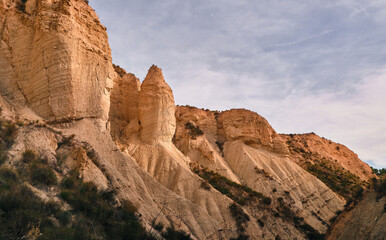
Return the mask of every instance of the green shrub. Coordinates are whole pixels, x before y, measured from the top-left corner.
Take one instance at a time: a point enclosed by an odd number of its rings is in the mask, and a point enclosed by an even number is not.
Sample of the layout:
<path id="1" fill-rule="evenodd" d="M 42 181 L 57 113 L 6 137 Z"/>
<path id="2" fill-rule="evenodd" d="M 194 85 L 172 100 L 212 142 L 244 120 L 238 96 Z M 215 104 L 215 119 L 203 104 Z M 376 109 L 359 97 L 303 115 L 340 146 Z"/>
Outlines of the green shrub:
<path id="1" fill-rule="evenodd" d="M 245 226 L 244 226 L 250 219 L 248 215 L 244 213 L 243 209 L 238 205 L 236 203 L 232 203 L 229 207 L 231 214 L 235 221 L 239 232 L 244 232 L 245 228 Z"/>
<path id="2" fill-rule="evenodd" d="M 25 163 L 29 163 L 33 162 L 37 160 L 37 156 L 35 152 L 34 151 L 30 149 L 26 149 L 22 154 L 22 161 Z"/>
<path id="3" fill-rule="evenodd" d="M 264 223 L 261 219 L 256 220 L 258 221 L 259 226 L 263 228 L 265 224 Z"/>
<path id="4" fill-rule="evenodd" d="M 248 240 L 249 238 L 250 237 L 246 235 L 243 233 L 239 233 L 238 237 L 236 238 L 230 238 L 230 240 Z"/>
<path id="5" fill-rule="evenodd" d="M 140 223 L 135 213 L 137 209 L 131 202 L 127 201 L 122 202 L 121 206 L 115 207 L 113 206 L 112 202 L 115 197 L 115 191 L 111 190 L 106 190 L 102 191 L 98 190 L 95 184 L 88 182 L 84 183 L 77 175 L 77 171 L 72 171 L 61 183 L 62 190 L 60 196 L 61 198 L 72 206 L 74 212 L 83 215 L 86 221 L 83 226 L 87 229 L 88 221 L 97 229 L 97 236 L 102 236 L 102 239 L 149 239 L 151 238 Z"/>
<path id="6" fill-rule="evenodd" d="M 253 190 L 247 186 L 239 184 L 228 179 L 212 171 L 205 169 L 194 169 L 193 171 L 207 182 L 214 188 L 223 194 L 227 196 L 236 202 L 241 205 L 245 205 L 248 203 L 254 203 L 258 199 L 265 201 L 265 204 L 270 205 L 266 203 L 271 200 L 270 198 L 265 196 L 261 193 L 257 192 Z M 204 187 L 203 185 L 200 186 Z"/>
<path id="7" fill-rule="evenodd" d="M 0 137 L 1 141 L 0 142 L 4 142 L 5 146 L 3 146 L 7 149 L 10 148 L 13 144 L 17 129 L 15 124 L 9 121 L 4 121 L 0 120 Z"/>
<path id="8" fill-rule="evenodd" d="M 22 185 L 12 172 L 3 169 L 2 172 L 7 174 L 11 173 L 12 177 L 12 184 L 7 188 L 2 188 L 0 195 L 0 239 L 20 239 L 27 234 L 27 233 L 31 228 L 39 226 L 40 222 L 46 226 L 53 211 L 52 206 L 45 204 L 38 198 L 34 194 L 27 186 Z"/>
<path id="9" fill-rule="evenodd" d="M 195 137 L 200 136 L 204 134 L 204 132 L 197 126 L 195 126 L 191 123 L 189 122 L 185 124 L 185 128 L 189 130 L 189 135 L 193 138 L 197 138 Z"/>
<path id="10" fill-rule="evenodd" d="M 187 233 L 181 230 L 176 230 L 172 227 L 168 227 L 165 233 L 162 233 L 162 237 L 163 237 L 168 240 L 190 240 L 192 239 L 190 235 L 190 234 Z"/>
<path id="11" fill-rule="evenodd" d="M 154 219 L 152 223 L 153 224 L 151 224 L 153 228 L 159 232 L 160 232 L 164 229 L 164 225 L 160 222 L 156 223 Z"/>
<path id="12" fill-rule="evenodd" d="M 372 170 L 374 174 L 379 175 L 377 176 L 381 176 L 386 173 L 386 168 L 378 169 L 371 167 Z"/>
<path id="13" fill-rule="evenodd" d="M 72 214 L 68 211 L 62 211 L 64 212 L 60 212 L 57 216 L 58 221 L 59 220 L 61 225 L 66 226 L 70 224 L 72 219 Z"/>
<path id="14" fill-rule="evenodd" d="M 67 137 L 63 137 L 61 141 L 57 143 L 59 149 L 62 146 L 69 145 L 67 146 L 71 146 L 74 138 L 76 136 L 73 134 Z"/>
<path id="15" fill-rule="evenodd" d="M 373 187 L 376 192 L 377 192 L 379 197 L 385 196 L 386 194 L 386 179 L 379 179 L 381 180 L 377 180 L 373 183 Z"/>
<path id="16" fill-rule="evenodd" d="M 264 197 L 263 199 L 263 203 L 267 205 L 270 205 L 272 201 L 273 200 L 269 197 Z"/>
<path id="17" fill-rule="evenodd" d="M 31 179 L 33 183 L 38 184 L 40 183 L 48 186 L 57 184 L 57 178 L 52 168 L 44 164 L 37 162 L 33 162 L 30 166 L 29 170 Z"/>
<path id="18" fill-rule="evenodd" d="M 18 173 L 12 169 L 3 167 L 1 167 L 0 170 L 0 194 L 3 190 L 4 191 L 11 189 L 17 182 L 19 178 Z"/>
<path id="19" fill-rule="evenodd" d="M 342 196 L 347 200 L 351 198 L 355 198 L 356 192 L 353 190 L 357 189 L 363 184 L 359 178 L 353 174 L 342 168 L 338 168 L 325 161 L 320 161 L 319 163 L 311 164 L 309 161 L 306 165 L 306 170 L 315 176 L 323 182 L 331 189 L 335 192 Z"/>

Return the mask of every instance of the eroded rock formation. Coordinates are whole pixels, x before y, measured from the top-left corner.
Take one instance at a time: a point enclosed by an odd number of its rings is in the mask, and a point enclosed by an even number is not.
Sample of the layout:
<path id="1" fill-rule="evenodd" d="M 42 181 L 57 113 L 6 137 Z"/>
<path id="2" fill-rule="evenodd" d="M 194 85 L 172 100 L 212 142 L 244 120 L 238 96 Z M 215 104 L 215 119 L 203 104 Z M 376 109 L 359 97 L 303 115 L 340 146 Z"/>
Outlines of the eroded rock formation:
<path id="1" fill-rule="evenodd" d="M 17 1 L 3 0 L 0 6 L 0 45 L 0 90 L 2 95 L 15 105 L 26 105 L 43 118 L 49 121 L 59 121 L 89 117 L 107 120 L 110 102 L 110 91 L 115 74 L 112 65 L 109 45 L 105 27 L 101 25 L 95 12 L 84 1 L 42 0 Z"/>
<path id="2" fill-rule="evenodd" d="M 365 181 L 373 176 L 367 165 L 360 161 L 357 156 L 343 146 L 325 142 L 317 137 L 278 135 L 268 121 L 256 113 L 243 109 L 237 109 L 221 112 L 206 111 L 191 107 L 176 107 L 172 91 L 164 79 L 161 69 L 153 65 L 142 83 L 135 76 L 112 64 L 106 32 L 95 13 L 83 0 L 2 0 L 0 7 L 0 116 L 14 121 L 23 120 L 30 124 L 19 128 L 15 141 L 8 152 L 10 159 L 6 164 L 15 167 L 22 164 L 21 157 L 24 150 L 31 149 L 45 157 L 61 180 L 74 168 L 78 168 L 84 180 L 93 182 L 101 189 L 115 189 L 118 193 L 118 201 L 129 199 L 138 207 L 142 222 L 149 230 L 154 219 L 167 225 L 171 225 L 188 232 L 196 239 L 223 239 L 247 235 L 252 239 L 304 239 L 325 234 L 336 211 L 342 210 L 346 201 L 315 176 L 306 171 L 303 162 L 310 162 L 301 154 L 313 151 Z M 59 201 L 57 190 L 33 188 L 43 199 Z M 36 125 L 38 120 L 49 124 Z"/>
<path id="3" fill-rule="evenodd" d="M 141 90 L 139 94 L 139 119 L 141 126 L 141 130 L 140 135 L 141 139 L 144 143 L 167 142 L 171 142 L 175 132 L 175 115 L 174 117 L 175 110 L 174 99 L 172 91 L 165 81 L 161 69 L 154 65 L 150 68 L 146 77 L 141 86 Z"/>

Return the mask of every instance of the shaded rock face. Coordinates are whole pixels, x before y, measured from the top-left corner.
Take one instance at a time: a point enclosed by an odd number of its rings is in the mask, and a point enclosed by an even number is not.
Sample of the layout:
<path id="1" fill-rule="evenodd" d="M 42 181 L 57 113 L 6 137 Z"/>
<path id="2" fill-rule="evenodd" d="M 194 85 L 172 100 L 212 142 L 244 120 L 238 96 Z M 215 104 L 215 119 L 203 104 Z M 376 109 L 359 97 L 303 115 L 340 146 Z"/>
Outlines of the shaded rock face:
<path id="1" fill-rule="evenodd" d="M 139 93 L 141 84 L 138 78 L 136 78 L 134 74 L 128 74 L 126 73 L 114 79 L 114 83 L 113 88 L 111 94 L 111 105 L 109 115 L 109 120 L 111 124 L 111 128 L 110 131 L 113 139 L 126 138 L 130 138 L 130 132 L 125 131 L 131 121 L 136 127 L 133 129 L 136 134 L 139 130 L 138 120 L 139 114 Z"/>
<path id="2" fill-rule="evenodd" d="M 101 25 L 95 12 L 83 1 L 51 0 L 39 0 L 18 1 L 4 0 L 0 7 L 0 92 L 9 101 L 17 105 L 26 105 L 43 118 L 50 121 L 59 121 L 89 117 L 107 120 L 110 102 L 109 98 L 112 85 L 112 79 L 116 77 L 111 62 L 111 56 L 105 27 Z"/>
<path id="3" fill-rule="evenodd" d="M 153 65 L 150 69 L 146 77 L 141 86 L 141 90 L 139 94 L 139 119 L 141 126 L 140 138 L 144 143 L 165 142 L 171 142 L 172 139 L 175 132 L 175 110 L 174 99 L 172 91 L 163 78 L 162 70 Z"/>
<path id="4" fill-rule="evenodd" d="M 377 193 L 368 191 L 354 208 L 341 214 L 334 223 L 326 237 L 327 240 L 336 240 L 357 239 L 380 240 L 385 238 L 386 234 L 386 218 L 385 211 L 386 197 L 377 197 Z"/>
<path id="5" fill-rule="evenodd" d="M 114 139 L 125 142 L 132 138 L 135 138 L 143 143 L 150 144 L 165 142 L 171 142 L 175 132 L 175 128 L 176 124 L 174 99 L 172 91 L 164 79 L 163 74 L 161 69 L 154 65 L 149 70 L 145 79 L 141 84 L 137 78 L 132 74 L 123 73 L 122 76 L 118 77 L 114 80 L 114 85 L 111 96 L 110 120 L 111 124 L 111 132 Z"/>

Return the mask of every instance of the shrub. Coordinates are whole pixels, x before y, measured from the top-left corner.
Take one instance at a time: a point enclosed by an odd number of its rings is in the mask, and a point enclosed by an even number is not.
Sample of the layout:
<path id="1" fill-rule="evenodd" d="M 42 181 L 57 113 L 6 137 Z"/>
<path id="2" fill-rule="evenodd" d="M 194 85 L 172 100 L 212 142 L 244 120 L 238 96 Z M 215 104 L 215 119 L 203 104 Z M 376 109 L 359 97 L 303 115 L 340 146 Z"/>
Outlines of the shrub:
<path id="1" fill-rule="evenodd" d="M 191 238 L 190 234 L 187 233 L 181 230 L 176 230 L 172 227 L 168 227 L 165 233 L 162 233 L 162 237 L 169 240 L 190 240 Z"/>
<path id="2" fill-rule="evenodd" d="M 18 10 L 25 13 L 26 4 L 27 0 L 22 0 L 18 2 L 17 1 L 16 7 Z"/>
<path id="3" fill-rule="evenodd" d="M 14 142 L 14 138 L 16 134 L 16 129 L 17 131 L 16 125 L 9 121 L 4 121 L 0 120 L 0 143 L 2 143 L 4 144 L 3 148 L 6 149 L 10 148 L 13 144 Z"/>
<path id="4" fill-rule="evenodd" d="M 48 166 L 38 162 L 34 162 L 30 167 L 30 175 L 32 182 L 36 184 L 41 183 L 49 186 L 57 184 L 57 178 L 54 172 L 51 167 Z"/>
<path id="5" fill-rule="evenodd" d="M 386 194 L 386 179 L 379 179 L 381 180 L 377 180 L 373 183 L 373 187 L 376 192 L 377 192 L 379 197 L 385 196 Z"/>
<path id="6" fill-rule="evenodd" d="M 247 186 L 239 184 L 228 179 L 212 171 L 208 171 L 207 169 L 194 169 L 193 171 L 197 174 L 207 182 L 214 188 L 223 194 L 227 196 L 236 202 L 241 205 L 246 205 L 247 203 L 251 203 L 255 202 L 256 198 L 261 199 L 268 198 L 270 197 L 266 197 L 261 193 L 253 190 Z M 206 187 L 203 183 L 200 187 Z M 266 202 L 270 200 L 265 200 Z"/>
<path id="7" fill-rule="evenodd" d="M 245 233 L 240 233 L 237 238 L 230 238 L 230 240 L 248 240 L 249 238 L 250 237 L 244 234 Z"/>
<path id="8" fill-rule="evenodd" d="M 64 145 L 68 145 L 71 146 L 72 144 L 72 142 L 75 136 L 73 133 L 72 135 L 71 135 L 67 137 L 63 137 L 61 141 L 57 143 L 59 144 L 56 145 L 58 145 L 58 149 L 59 148 Z"/>
<path id="9" fill-rule="evenodd" d="M 263 203 L 267 205 L 270 205 L 272 201 L 273 200 L 269 197 L 264 197 L 263 199 Z"/>
<path id="10" fill-rule="evenodd" d="M 164 225 L 160 222 L 156 223 L 155 220 L 153 220 L 151 225 L 152 225 L 153 228 L 159 232 L 160 232 L 164 229 Z"/>
<path id="11" fill-rule="evenodd" d="M 83 182 L 81 178 L 78 177 L 78 172 L 74 170 L 69 174 L 67 178 L 63 179 L 61 183 L 62 190 L 60 196 L 61 198 L 72 206 L 74 212 L 84 217 L 83 228 L 91 234 L 96 229 L 97 236 L 102 237 L 102 239 L 150 239 L 150 237 L 140 223 L 135 213 L 137 209 L 130 201 L 123 201 L 121 206 L 115 207 L 112 205 L 112 201 L 115 197 L 115 190 L 107 190 L 101 191 L 97 189 L 96 185 L 90 182 Z M 90 236 L 85 238 L 90 240 Z"/>
<path id="12" fill-rule="evenodd" d="M 53 209 L 49 204 L 45 204 L 38 198 L 34 194 L 28 187 L 21 184 L 12 170 L 2 169 L 1 172 L 7 176 L 12 175 L 12 182 L 7 189 L 2 188 L 0 196 L 0 208 L 2 213 L 0 215 L 0 239 L 20 239 L 33 229 L 38 229 L 39 223 L 40 222 L 46 226 L 49 221 L 49 217 L 52 215 Z M 4 176 L 0 178 L 4 181 L 3 177 L 8 179 L 10 178 Z"/>
<path id="13" fill-rule="evenodd" d="M 239 232 L 244 232 L 245 229 L 244 224 L 251 220 L 250 219 L 248 215 L 244 213 L 243 209 L 235 203 L 232 203 L 229 207 L 231 214 L 235 221 Z"/>
<path id="14" fill-rule="evenodd" d="M 29 163 L 33 162 L 37 160 L 37 156 L 35 152 L 34 151 L 30 149 L 26 149 L 22 154 L 22 161 L 25 163 Z"/>
<path id="15" fill-rule="evenodd" d="M 309 161 L 306 165 L 306 170 L 315 176 L 323 182 L 331 189 L 335 192 L 347 199 L 354 198 L 356 193 L 352 190 L 363 184 L 359 178 L 346 170 L 342 168 L 337 168 L 324 160 L 314 164 L 311 164 Z"/>
<path id="16" fill-rule="evenodd" d="M 197 138 L 195 137 L 200 136 L 204 134 L 204 132 L 197 126 L 195 126 L 191 123 L 189 122 L 185 124 L 185 128 L 189 130 L 189 135 L 193 138 Z"/>
<path id="17" fill-rule="evenodd" d="M 210 190 L 210 185 L 205 181 L 204 180 L 201 184 L 201 188 L 205 189 L 206 190 Z"/>
<path id="18" fill-rule="evenodd" d="M 261 219 L 259 219 L 257 220 L 260 227 L 264 227 L 265 224 L 264 223 Z"/>

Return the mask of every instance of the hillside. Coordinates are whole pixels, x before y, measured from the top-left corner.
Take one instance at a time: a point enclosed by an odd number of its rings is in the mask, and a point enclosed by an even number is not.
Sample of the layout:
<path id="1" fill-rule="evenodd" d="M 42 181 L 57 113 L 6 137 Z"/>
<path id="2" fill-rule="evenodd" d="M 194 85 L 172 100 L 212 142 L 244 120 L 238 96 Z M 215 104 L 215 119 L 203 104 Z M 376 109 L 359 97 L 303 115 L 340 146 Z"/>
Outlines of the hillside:
<path id="1" fill-rule="evenodd" d="M 173 93 L 163 76 L 162 69 L 155 65 L 151 66 L 146 77 L 142 82 L 131 73 L 113 64 L 106 29 L 85 0 L 4 0 L 0 6 L 0 150 L 0 217 L 1 221 L 0 238 L 54 239 L 65 235 L 69 239 L 323 239 L 337 215 L 344 210 L 346 203 L 356 200 L 375 175 L 354 153 L 345 147 L 314 135 L 285 135 L 276 133 L 265 118 L 249 110 L 236 109 L 220 112 L 175 105 Z"/>

